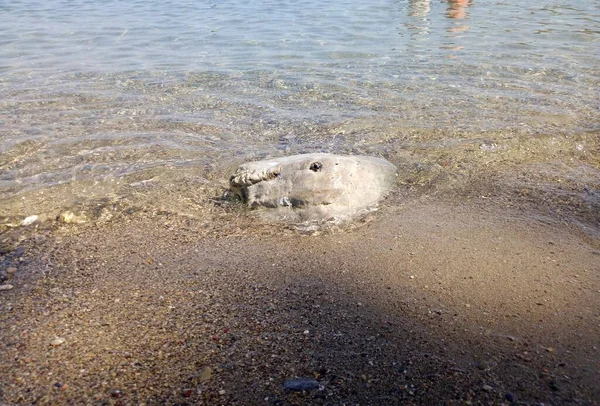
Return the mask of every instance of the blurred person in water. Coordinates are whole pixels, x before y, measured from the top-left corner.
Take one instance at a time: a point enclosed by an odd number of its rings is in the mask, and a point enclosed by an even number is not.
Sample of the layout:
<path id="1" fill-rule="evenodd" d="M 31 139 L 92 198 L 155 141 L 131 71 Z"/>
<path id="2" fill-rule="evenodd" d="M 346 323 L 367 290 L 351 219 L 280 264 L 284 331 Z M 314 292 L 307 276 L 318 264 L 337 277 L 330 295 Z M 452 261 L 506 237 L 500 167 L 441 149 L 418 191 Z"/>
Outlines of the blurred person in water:
<path id="1" fill-rule="evenodd" d="M 445 0 L 448 4 L 448 8 L 446 12 L 446 16 L 451 19 L 460 20 L 467 20 L 469 16 L 467 11 L 469 7 L 473 4 L 473 0 Z M 470 27 L 466 24 L 456 24 L 448 28 L 448 32 L 455 33 L 466 31 Z"/>
<path id="2" fill-rule="evenodd" d="M 421 36 L 428 36 L 430 32 L 430 22 L 427 17 L 431 9 L 430 0 L 409 0 L 408 15 L 412 18 L 404 24 L 412 33 L 411 37 L 414 39 Z"/>
<path id="3" fill-rule="evenodd" d="M 446 12 L 446 16 L 455 19 L 464 19 L 468 17 L 467 12 L 468 7 L 473 4 L 473 0 L 442 0 L 447 3 L 449 6 Z M 430 0 L 410 0 L 408 14 L 415 17 L 424 17 L 431 11 Z"/>
<path id="4" fill-rule="evenodd" d="M 430 0 L 410 0 L 409 15 L 415 17 L 423 17 L 427 15 L 430 11 Z"/>
<path id="5" fill-rule="evenodd" d="M 456 19 L 464 19 L 468 17 L 467 10 L 469 6 L 473 4 L 473 0 L 446 0 L 449 6 L 446 14 L 449 18 Z"/>

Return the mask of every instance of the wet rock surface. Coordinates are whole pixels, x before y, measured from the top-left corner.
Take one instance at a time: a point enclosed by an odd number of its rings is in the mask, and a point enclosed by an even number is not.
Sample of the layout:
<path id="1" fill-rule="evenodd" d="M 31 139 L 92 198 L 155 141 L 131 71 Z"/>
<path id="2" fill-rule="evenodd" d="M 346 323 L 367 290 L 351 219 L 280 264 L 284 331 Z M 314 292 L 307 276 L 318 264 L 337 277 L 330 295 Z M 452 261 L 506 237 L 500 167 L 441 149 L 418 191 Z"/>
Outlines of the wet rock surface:
<path id="1" fill-rule="evenodd" d="M 332 218 L 348 218 L 373 206 L 389 192 L 395 181 L 396 167 L 385 159 L 367 156 L 347 156 L 319 153 L 297 155 L 247 163 L 238 167 L 230 179 L 230 186 L 233 194 L 250 207 L 265 207 L 277 212 L 275 216 L 288 221 L 321 221 Z"/>

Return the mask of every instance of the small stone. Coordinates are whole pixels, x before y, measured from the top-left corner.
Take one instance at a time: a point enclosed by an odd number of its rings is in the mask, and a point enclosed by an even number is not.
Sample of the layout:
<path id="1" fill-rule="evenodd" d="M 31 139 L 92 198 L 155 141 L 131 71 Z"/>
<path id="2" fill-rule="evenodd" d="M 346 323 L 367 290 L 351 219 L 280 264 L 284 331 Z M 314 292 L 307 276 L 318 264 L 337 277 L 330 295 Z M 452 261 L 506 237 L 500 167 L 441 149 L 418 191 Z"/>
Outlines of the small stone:
<path id="1" fill-rule="evenodd" d="M 208 366 L 208 367 L 203 368 L 201 372 L 200 373 L 199 379 L 203 382 L 208 380 L 211 379 L 213 372 L 212 368 Z"/>
<path id="2" fill-rule="evenodd" d="M 482 371 L 488 370 L 490 369 L 489 365 L 484 361 L 480 361 L 482 362 L 478 362 L 477 365 L 476 365 L 479 370 L 484 370 Z"/>
<path id="3" fill-rule="evenodd" d="M 36 215 L 33 215 L 26 217 L 21 223 L 22 226 L 27 226 L 33 224 L 36 220 L 37 222 L 38 216 Z"/>
<path id="4" fill-rule="evenodd" d="M 219 395 L 223 395 L 227 392 L 226 391 L 222 389 L 218 391 Z"/>
<path id="5" fill-rule="evenodd" d="M 9 284 L 3 284 L 5 285 L 0 285 L 0 291 L 10 290 L 14 288 L 14 286 Z"/>
<path id="6" fill-rule="evenodd" d="M 97 220 L 100 222 L 106 222 L 110 221 L 113 217 L 113 215 L 108 208 L 103 208 Z"/>
<path id="7" fill-rule="evenodd" d="M 294 391 L 302 391 L 318 389 L 320 385 L 316 380 L 308 378 L 298 378 L 296 379 L 290 379 L 285 381 L 283 386 L 286 389 Z"/>
<path id="8" fill-rule="evenodd" d="M 61 338 L 57 338 L 53 340 L 50 343 L 51 346 L 56 347 L 62 345 L 65 341 L 65 339 Z"/>
<path id="9" fill-rule="evenodd" d="M 111 397 L 115 398 L 119 398 L 123 397 L 124 393 L 121 389 L 112 389 L 110 393 Z"/>
<path id="10" fill-rule="evenodd" d="M 67 224 L 71 223 L 78 224 L 86 223 L 87 219 L 84 215 L 77 215 L 74 213 L 70 211 L 66 211 L 66 212 L 61 213 L 59 217 L 61 221 L 62 221 Z"/>
<path id="11" fill-rule="evenodd" d="M 493 389 L 490 385 L 483 385 L 482 389 L 487 392 L 491 392 Z"/>
<path id="12" fill-rule="evenodd" d="M 505 395 L 505 399 L 510 402 L 513 403 L 517 400 L 516 399 L 515 395 L 509 392 L 508 391 Z"/>
<path id="13" fill-rule="evenodd" d="M 18 246 L 14 252 L 13 251 L 13 256 L 17 258 L 21 258 L 24 255 L 25 251 L 24 247 L 20 246 L 19 247 Z"/>
<path id="14" fill-rule="evenodd" d="M 25 248 L 21 247 L 17 247 L 17 249 L 13 251 L 12 256 L 16 258 L 21 258 L 25 252 Z"/>
<path id="15" fill-rule="evenodd" d="M 8 267 L 6 271 L 8 275 L 13 275 L 17 272 L 17 268 L 15 267 Z"/>
<path id="16" fill-rule="evenodd" d="M 189 389 L 184 389 L 182 392 L 182 396 L 187 398 L 191 397 L 194 391 L 193 390 L 188 388 Z"/>
<path id="17" fill-rule="evenodd" d="M 303 333 L 303 334 L 307 335 L 311 332 L 309 330 L 305 330 Z"/>

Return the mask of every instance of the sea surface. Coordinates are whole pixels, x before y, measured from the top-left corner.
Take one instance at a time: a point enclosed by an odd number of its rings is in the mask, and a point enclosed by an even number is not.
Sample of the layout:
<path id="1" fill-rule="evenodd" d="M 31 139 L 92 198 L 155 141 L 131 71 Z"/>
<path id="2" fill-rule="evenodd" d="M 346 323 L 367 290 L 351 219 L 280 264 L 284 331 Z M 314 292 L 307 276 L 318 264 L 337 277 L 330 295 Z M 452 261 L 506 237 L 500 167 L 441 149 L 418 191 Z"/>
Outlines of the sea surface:
<path id="1" fill-rule="evenodd" d="M 399 188 L 424 195 L 498 199 L 513 204 L 541 205 L 559 213 L 573 212 L 589 224 L 600 225 L 600 1 L 513 1 L 355 0 L 331 1 L 215 0 L 203 1 L 30 0 L 0 2 L 0 219 L 11 225 L 30 215 L 53 218 L 66 210 L 92 211 L 112 204 L 113 210 L 162 209 L 190 215 L 206 209 L 206 200 L 226 186 L 229 172 L 242 161 L 305 152 L 383 155 L 400 168 Z"/>

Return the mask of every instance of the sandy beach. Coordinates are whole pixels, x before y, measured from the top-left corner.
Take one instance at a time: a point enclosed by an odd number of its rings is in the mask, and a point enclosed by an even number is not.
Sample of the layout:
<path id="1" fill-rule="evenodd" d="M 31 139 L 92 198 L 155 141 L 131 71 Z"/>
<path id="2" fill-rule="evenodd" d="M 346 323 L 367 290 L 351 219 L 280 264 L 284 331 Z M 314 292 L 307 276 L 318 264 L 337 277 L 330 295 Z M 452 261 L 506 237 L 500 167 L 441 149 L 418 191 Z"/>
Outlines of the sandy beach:
<path id="1" fill-rule="evenodd" d="M 350 228 L 308 235 L 291 228 L 263 224 L 250 215 L 221 214 L 226 220 L 214 229 L 197 220 L 161 213 L 144 213 L 103 224 L 62 225 L 38 230 L 3 256 L 18 268 L 9 281 L 15 288 L 0 292 L 0 375 L 1 404 L 274 404 L 522 404 L 526 405 L 597 404 L 600 365 L 599 346 L 600 251 L 597 242 L 563 222 L 521 211 L 502 209 L 488 202 L 457 203 L 419 199 L 400 206 L 387 206 Z M 286 390 L 286 381 L 297 377 L 318 382 L 318 388 L 302 391 Z"/>
<path id="2" fill-rule="evenodd" d="M 486 2 L 478 0 L 272 1 L 93 1 L 33 0 L 0 4 L 0 406 L 43 405 L 532 405 L 600 405 L 600 58 L 600 2 Z M 252 162 L 323 153 L 379 158 L 355 171 L 341 164 L 324 183 L 282 168 Z M 330 167 L 322 157 L 292 166 L 316 174 Z M 340 218 L 356 210 L 361 214 L 343 223 Z M 275 207 L 269 214 L 246 206 Z M 336 195 L 338 185 L 354 193 Z"/>

